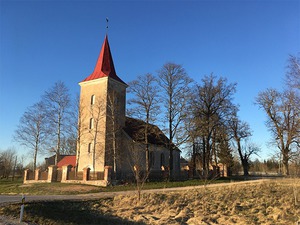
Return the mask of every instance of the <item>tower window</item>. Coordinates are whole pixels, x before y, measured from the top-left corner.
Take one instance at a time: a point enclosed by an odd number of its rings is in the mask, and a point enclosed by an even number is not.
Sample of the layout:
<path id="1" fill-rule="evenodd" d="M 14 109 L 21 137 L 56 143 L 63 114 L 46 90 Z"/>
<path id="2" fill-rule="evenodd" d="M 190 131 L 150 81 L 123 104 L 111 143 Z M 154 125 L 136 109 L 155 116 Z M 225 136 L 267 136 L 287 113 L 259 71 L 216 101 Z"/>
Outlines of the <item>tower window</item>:
<path id="1" fill-rule="evenodd" d="M 88 146 L 88 153 L 90 153 L 92 148 L 92 143 L 89 143 Z"/>
<path id="2" fill-rule="evenodd" d="M 94 127 L 94 119 L 92 117 L 90 120 L 89 129 L 93 129 Z"/>
<path id="3" fill-rule="evenodd" d="M 92 95 L 91 98 L 91 105 L 94 105 L 95 103 L 95 95 Z"/>

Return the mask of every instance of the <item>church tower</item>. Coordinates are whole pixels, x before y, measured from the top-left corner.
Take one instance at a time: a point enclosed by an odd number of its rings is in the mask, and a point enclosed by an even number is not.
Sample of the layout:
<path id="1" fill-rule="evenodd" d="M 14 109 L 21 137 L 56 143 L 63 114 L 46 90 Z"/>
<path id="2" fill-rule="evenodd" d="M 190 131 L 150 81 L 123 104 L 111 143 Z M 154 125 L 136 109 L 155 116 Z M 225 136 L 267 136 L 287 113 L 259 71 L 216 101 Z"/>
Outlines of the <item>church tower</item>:
<path id="1" fill-rule="evenodd" d="M 110 48 L 107 35 L 106 34 L 96 65 L 92 74 L 79 83 L 80 87 L 80 96 L 79 119 L 78 123 L 79 129 L 78 136 L 77 161 L 78 171 L 81 171 L 87 167 L 92 171 L 97 172 L 103 172 L 105 166 L 112 166 L 114 172 L 117 172 L 117 162 L 121 141 L 122 129 L 125 125 L 125 114 L 126 92 L 127 84 L 119 78 L 116 73 Z"/>

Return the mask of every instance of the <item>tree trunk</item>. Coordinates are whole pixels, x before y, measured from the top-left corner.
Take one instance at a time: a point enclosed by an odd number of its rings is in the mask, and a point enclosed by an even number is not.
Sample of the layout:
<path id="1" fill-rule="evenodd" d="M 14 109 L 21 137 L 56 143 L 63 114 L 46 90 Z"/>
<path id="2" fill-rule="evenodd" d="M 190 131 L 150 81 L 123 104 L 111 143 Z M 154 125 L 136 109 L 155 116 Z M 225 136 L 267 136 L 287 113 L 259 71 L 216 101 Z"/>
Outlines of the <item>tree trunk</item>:
<path id="1" fill-rule="evenodd" d="M 193 159 L 192 157 L 193 161 L 193 179 L 196 175 L 196 145 L 195 147 L 196 143 L 194 141 L 193 146 Z"/>
<path id="2" fill-rule="evenodd" d="M 144 133 L 145 137 L 146 153 L 146 171 L 149 175 L 150 168 L 149 157 L 149 150 L 148 135 L 148 129 L 149 119 L 149 115 L 147 112 L 147 115 L 145 129 Z"/>
<path id="3" fill-rule="evenodd" d="M 12 181 L 14 181 L 15 175 L 16 166 L 17 162 L 17 155 L 15 158 L 15 161 L 13 169 Z"/>
<path id="4" fill-rule="evenodd" d="M 210 153 L 211 150 L 210 145 L 210 135 L 208 135 L 206 139 L 206 147 L 205 162 L 206 162 L 204 174 L 205 175 L 205 179 L 207 179 L 208 178 L 209 170 Z"/>
<path id="5" fill-rule="evenodd" d="M 38 147 L 37 146 L 35 147 L 34 156 L 33 167 L 33 171 L 37 170 L 36 169 L 36 166 L 37 154 Z"/>
<path id="6" fill-rule="evenodd" d="M 111 114 L 112 126 L 112 137 L 113 159 L 113 180 L 117 180 L 117 128 L 115 110 L 115 105 L 113 104 L 109 107 L 111 107 L 111 111 L 112 115 Z"/>
<path id="7" fill-rule="evenodd" d="M 249 173 L 248 164 L 247 160 L 243 159 L 242 163 L 244 175 L 243 173 L 244 176 L 249 176 Z"/>
<path id="8" fill-rule="evenodd" d="M 35 137 L 35 143 L 34 156 L 33 167 L 33 171 L 37 170 L 36 169 L 36 164 L 38 151 L 39 147 L 40 133 L 40 131 Z"/>
<path id="9" fill-rule="evenodd" d="M 215 166 L 217 166 L 218 162 L 217 158 L 216 141 L 216 132 L 214 129 L 212 139 L 212 150 L 213 158 Z"/>
<path id="10" fill-rule="evenodd" d="M 117 178 L 117 163 L 116 156 L 117 152 L 116 149 L 117 151 L 116 144 L 116 134 L 115 132 L 117 131 L 113 131 L 113 168 L 114 166 L 113 172 L 114 170 L 113 179 L 116 180 Z"/>
<path id="11" fill-rule="evenodd" d="M 284 152 L 283 155 L 283 160 L 282 160 L 284 168 L 283 171 L 283 175 L 289 175 L 289 169 L 288 160 L 288 156 L 287 152 Z"/>
<path id="12" fill-rule="evenodd" d="M 80 152 L 80 138 L 78 138 L 77 144 L 76 159 L 75 175 L 77 178 L 79 164 Z M 78 135 L 79 137 L 81 136 L 79 135 Z"/>
<path id="13" fill-rule="evenodd" d="M 58 123 L 57 138 L 57 146 L 55 158 L 55 165 L 57 165 L 59 156 L 60 154 L 60 147 L 61 143 L 60 136 L 61 131 L 60 116 L 59 118 Z"/>
<path id="14" fill-rule="evenodd" d="M 203 154 L 202 158 L 202 162 L 203 166 L 202 164 L 203 171 L 203 174 L 201 175 L 204 175 L 206 170 L 206 150 L 205 139 L 203 136 L 202 142 Z"/>
<path id="15" fill-rule="evenodd" d="M 242 165 L 244 174 L 242 175 L 247 176 L 249 175 L 249 167 L 248 169 L 249 165 L 247 158 L 246 160 L 246 155 L 245 157 L 243 156 L 241 147 L 240 140 L 239 138 L 235 137 L 237 144 L 238 151 Z"/>
<path id="16" fill-rule="evenodd" d="M 172 123 L 171 114 L 171 109 L 169 109 L 169 147 L 168 145 L 169 149 L 169 155 L 170 153 L 169 158 L 169 180 L 172 180 L 173 178 L 173 148 L 172 144 L 173 140 Z M 171 104 L 170 105 L 171 107 Z"/>
<path id="17" fill-rule="evenodd" d="M 95 173 L 95 169 L 96 155 L 96 150 L 97 136 L 96 137 L 97 133 L 97 128 L 94 135 L 96 136 L 94 136 L 93 151 L 93 170 Z"/>

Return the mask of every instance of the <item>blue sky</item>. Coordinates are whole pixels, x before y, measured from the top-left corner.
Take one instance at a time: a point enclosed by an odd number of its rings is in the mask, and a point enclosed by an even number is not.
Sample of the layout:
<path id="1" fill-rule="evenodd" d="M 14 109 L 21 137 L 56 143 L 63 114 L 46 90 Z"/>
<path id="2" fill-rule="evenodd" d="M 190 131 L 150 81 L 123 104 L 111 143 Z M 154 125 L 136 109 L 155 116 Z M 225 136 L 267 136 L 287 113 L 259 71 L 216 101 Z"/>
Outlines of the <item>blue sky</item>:
<path id="1" fill-rule="evenodd" d="M 93 71 L 106 31 L 105 17 L 109 17 L 109 40 L 117 73 L 125 82 L 129 82 L 146 73 L 155 73 L 167 62 L 174 62 L 182 65 L 193 79 L 200 82 L 202 76 L 211 74 L 226 77 L 230 83 L 237 82 L 237 91 L 234 101 L 240 105 L 239 118 L 248 122 L 253 131 L 252 140 L 261 146 L 263 150 L 260 155 L 265 159 L 275 150 L 265 144 L 270 140 L 270 135 L 265 126 L 266 115 L 253 103 L 257 94 L 269 87 L 282 88 L 288 55 L 300 53 L 300 1 L 296 0 L 268 1 L 264 0 L 240 1 L 85 1 L 14 1 L 0 0 L 0 149 L 14 147 L 22 154 L 26 154 L 26 150 L 12 141 L 12 136 L 25 109 L 38 101 L 41 95 L 57 81 L 63 80 L 73 95 L 79 92 L 79 83 Z"/>

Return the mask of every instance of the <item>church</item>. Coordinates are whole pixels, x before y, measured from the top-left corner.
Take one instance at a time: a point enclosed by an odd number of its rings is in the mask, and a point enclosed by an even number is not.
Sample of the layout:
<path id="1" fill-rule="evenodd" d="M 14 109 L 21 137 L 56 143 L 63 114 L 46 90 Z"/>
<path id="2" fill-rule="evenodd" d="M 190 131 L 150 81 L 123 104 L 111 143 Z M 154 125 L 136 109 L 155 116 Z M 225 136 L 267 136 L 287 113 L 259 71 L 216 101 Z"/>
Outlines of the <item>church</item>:
<path id="1" fill-rule="evenodd" d="M 148 143 L 149 151 L 146 153 L 144 132 L 145 122 L 137 119 L 126 117 L 126 92 L 127 84 L 117 74 L 115 69 L 107 35 L 106 35 L 97 61 L 93 72 L 79 83 L 80 87 L 80 100 L 78 124 L 78 138 L 76 158 L 76 170 L 80 172 L 88 168 L 91 179 L 96 179 L 102 176 L 106 167 L 110 167 L 112 179 L 125 179 L 131 176 L 135 169 L 146 170 L 146 158 L 148 158 L 148 166 L 150 173 L 150 177 L 160 177 L 163 171 L 168 170 L 169 166 L 169 160 L 168 139 L 160 129 L 155 125 L 149 125 Z M 172 173 L 173 177 L 180 177 L 180 150 L 176 147 L 173 151 L 173 168 Z"/>

